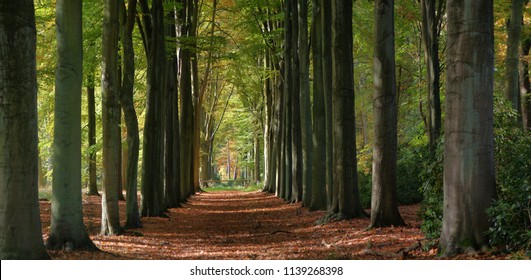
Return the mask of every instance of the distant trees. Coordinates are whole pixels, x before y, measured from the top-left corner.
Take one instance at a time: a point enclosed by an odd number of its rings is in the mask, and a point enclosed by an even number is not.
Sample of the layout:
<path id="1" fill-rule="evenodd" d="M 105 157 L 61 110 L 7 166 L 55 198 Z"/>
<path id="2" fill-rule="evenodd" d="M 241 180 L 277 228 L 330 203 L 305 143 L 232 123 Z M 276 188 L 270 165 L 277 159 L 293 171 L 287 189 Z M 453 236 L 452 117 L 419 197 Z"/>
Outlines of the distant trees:
<path id="1" fill-rule="evenodd" d="M 36 34 L 34 5 L 32 0 L 5 1 L 0 4 L 0 34 L 3 34 L 0 45 L 0 121 L 0 176 L 0 259 L 45 259 L 49 258 L 43 242 L 39 215 L 38 194 L 38 185 L 37 90 L 36 61 Z"/>

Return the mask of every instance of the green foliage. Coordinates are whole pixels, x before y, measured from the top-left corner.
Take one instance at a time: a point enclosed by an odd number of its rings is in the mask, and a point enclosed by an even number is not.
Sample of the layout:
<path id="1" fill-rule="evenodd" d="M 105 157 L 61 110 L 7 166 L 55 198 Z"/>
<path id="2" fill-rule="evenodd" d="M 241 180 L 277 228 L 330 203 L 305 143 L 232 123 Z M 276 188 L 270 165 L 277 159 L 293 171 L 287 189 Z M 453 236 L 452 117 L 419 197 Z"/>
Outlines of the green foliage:
<path id="1" fill-rule="evenodd" d="M 423 195 L 423 200 L 422 207 L 419 214 L 422 219 L 421 229 L 429 240 L 435 241 L 439 238 L 442 226 L 443 200 L 443 136 L 437 143 L 434 156 L 429 157 L 429 149 L 426 145 L 419 149 L 419 153 L 424 155 L 422 162 L 420 163 L 421 169 L 419 176 L 422 182 L 420 190 Z"/>
<path id="2" fill-rule="evenodd" d="M 426 153 L 422 148 L 412 147 L 405 147 L 398 150 L 397 171 L 397 198 L 399 203 L 405 205 L 418 203 L 422 201 L 422 194 L 419 188 L 422 183 L 418 175 L 418 167 L 426 157 Z"/>
<path id="3" fill-rule="evenodd" d="M 497 171 L 496 177 L 498 194 L 498 198 L 488 212 L 490 217 L 491 225 L 488 232 L 492 246 L 508 251 L 525 251 L 527 256 L 531 256 L 531 172 L 531 148 L 531 136 L 521 130 L 518 126 L 516 113 L 507 102 L 500 98 L 495 98 L 495 105 L 495 156 Z"/>
<path id="4" fill-rule="evenodd" d="M 258 183 L 254 183 L 247 186 L 243 186 L 241 181 L 233 181 L 218 183 L 211 187 L 206 188 L 202 189 L 207 192 L 231 191 L 235 191 L 252 192 L 257 191 L 263 189 L 263 185 Z"/>

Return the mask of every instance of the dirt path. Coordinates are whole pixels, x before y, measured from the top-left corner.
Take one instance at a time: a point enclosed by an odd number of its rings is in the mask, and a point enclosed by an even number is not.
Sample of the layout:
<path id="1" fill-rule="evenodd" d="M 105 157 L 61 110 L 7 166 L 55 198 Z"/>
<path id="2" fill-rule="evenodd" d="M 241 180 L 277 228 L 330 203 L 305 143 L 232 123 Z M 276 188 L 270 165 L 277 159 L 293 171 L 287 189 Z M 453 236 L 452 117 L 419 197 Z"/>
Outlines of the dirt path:
<path id="1" fill-rule="evenodd" d="M 108 237 L 98 235 L 100 223 L 100 197 L 84 197 L 85 222 L 94 242 L 104 252 L 49 252 L 54 259 L 376 259 L 399 258 L 432 258 L 435 252 L 422 252 L 419 248 L 409 249 L 423 239 L 416 214 L 418 206 L 401 206 L 401 212 L 409 227 L 379 229 L 367 231 L 368 219 L 358 219 L 332 223 L 321 226 L 315 225 L 315 221 L 325 214 L 321 211 L 310 212 L 298 204 L 287 204 L 275 197 L 261 192 L 232 192 L 207 192 L 196 195 L 180 208 L 172 209 L 168 212 L 168 218 L 142 218 L 143 228 L 127 232 L 125 235 Z M 49 228 L 49 202 L 41 202 L 44 238 L 46 239 Z M 124 222 L 124 205 L 121 201 L 122 223 Z M 405 249 L 410 250 L 407 254 L 402 253 Z"/>

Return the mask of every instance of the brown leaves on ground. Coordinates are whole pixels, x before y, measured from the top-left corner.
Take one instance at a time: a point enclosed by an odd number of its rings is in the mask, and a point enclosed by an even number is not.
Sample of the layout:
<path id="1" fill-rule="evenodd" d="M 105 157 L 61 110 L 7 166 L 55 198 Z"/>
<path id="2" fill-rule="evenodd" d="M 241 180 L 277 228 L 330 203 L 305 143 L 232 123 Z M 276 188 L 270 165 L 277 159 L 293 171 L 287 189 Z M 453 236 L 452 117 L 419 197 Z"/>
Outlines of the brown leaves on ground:
<path id="1" fill-rule="evenodd" d="M 401 206 L 400 211 L 408 226 L 367 230 L 369 219 L 356 219 L 329 223 L 325 225 L 316 225 L 316 221 L 326 214 L 322 211 L 311 212 L 297 204 L 287 204 L 274 196 L 261 192 L 246 192 L 229 191 L 225 192 L 204 192 L 196 195 L 181 207 L 169 210 L 166 218 L 142 218 L 143 228 L 126 231 L 125 235 L 113 236 L 99 236 L 101 212 L 101 197 L 84 197 L 83 204 L 85 223 L 92 240 L 103 252 L 78 252 L 48 251 L 52 259 L 227 259 L 428 259 L 435 258 L 435 250 L 423 251 L 424 237 L 419 228 L 420 222 L 417 216 L 418 206 Z M 49 232 L 50 218 L 50 202 L 41 201 L 41 217 L 45 241 Z M 125 222 L 125 203 L 120 201 L 121 221 Z M 479 255 L 466 258 L 497 258 L 493 256 Z"/>

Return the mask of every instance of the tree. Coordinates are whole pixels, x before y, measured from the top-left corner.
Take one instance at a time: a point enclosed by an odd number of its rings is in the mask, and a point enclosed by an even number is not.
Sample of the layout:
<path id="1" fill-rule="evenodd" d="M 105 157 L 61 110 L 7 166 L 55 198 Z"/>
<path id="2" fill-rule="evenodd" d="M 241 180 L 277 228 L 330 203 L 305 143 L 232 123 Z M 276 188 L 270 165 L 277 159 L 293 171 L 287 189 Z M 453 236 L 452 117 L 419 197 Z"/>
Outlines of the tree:
<path id="1" fill-rule="evenodd" d="M 505 80 L 506 84 L 505 91 L 505 98 L 512 103 L 512 108 L 520 112 L 520 95 L 519 72 L 519 60 L 520 62 L 519 53 L 520 42 L 522 31 L 522 17 L 524 5 L 524 0 L 511 0 L 511 12 L 510 17 L 507 21 L 507 50 L 505 62 Z"/>
<path id="2" fill-rule="evenodd" d="M 495 182 L 493 124 L 493 109 L 494 39 L 493 0 L 448 0 L 447 78 L 446 85 L 446 107 L 444 161 L 444 197 L 442 230 L 440 238 L 439 249 L 442 254 L 448 256 L 461 252 L 482 249 L 487 245 L 486 232 L 489 226 L 486 210 L 491 204 L 496 195 Z"/>
<path id="3" fill-rule="evenodd" d="M 333 170 L 334 162 L 333 141 L 332 90 L 332 7 L 331 5 L 332 1 L 325 1 L 327 0 L 321 2 L 322 24 L 322 48 L 323 86 L 326 128 L 326 173 L 327 207 L 329 212 L 333 212 L 332 207 L 334 195 L 334 177 Z"/>
<path id="4" fill-rule="evenodd" d="M 302 201 L 302 196 L 303 188 L 302 175 L 303 167 L 302 162 L 303 158 L 302 143 L 301 116 L 301 107 L 300 78 L 301 80 L 300 71 L 299 48 L 298 44 L 299 40 L 298 11 L 298 5 L 297 1 L 289 1 L 291 6 L 290 23 L 292 25 L 291 36 L 290 40 L 292 40 L 291 56 L 291 60 L 287 61 L 291 68 L 291 82 L 292 90 L 287 92 L 291 100 L 291 123 L 290 121 L 291 136 L 292 168 L 291 166 L 292 178 L 292 183 L 287 187 L 291 188 L 291 195 L 287 198 L 292 202 L 298 202 Z"/>
<path id="5" fill-rule="evenodd" d="M 148 62 L 147 71 L 146 116 L 144 130 L 143 157 L 143 162 L 148 164 L 142 164 L 142 193 L 141 216 L 159 216 L 165 211 L 163 186 L 164 182 L 163 177 L 164 157 L 163 134 L 162 123 L 164 119 L 164 115 L 162 105 L 162 98 L 165 91 L 164 79 L 166 56 L 164 30 L 164 12 L 162 0 L 157 0 L 153 1 L 150 9 L 147 0 L 140 0 L 139 4 L 143 15 L 139 27 L 144 35 L 144 45 Z"/>
<path id="6" fill-rule="evenodd" d="M 36 34 L 34 5 L 32 0 L 4 1 L 0 4 L 0 34 L 3 34 L 0 44 L 0 97 L 0 153 L 0 259 L 45 259 L 49 258 L 43 243 L 39 213 L 38 194 L 38 145 L 36 57 Z"/>
<path id="7" fill-rule="evenodd" d="M 333 148 L 334 202 L 332 206 L 332 210 L 336 219 L 346 219 L 361 216 L 363 212 L 359 200 L 359 195 L 357 183 L 357 168 L 355 135 L 354 92 L 352 45 L 352 1 L 332 0 L 332 84 Z"/>
<path id="8" fill-rule="evenodd" d="M 89 121 L 88 122 L 89 153 L 89 189 L 87 193 L 89 195 L 93 195 L 100 196 L 97 188 L 96 159 L 96 152 L 95 148 L 96 142 L 96 126 L 95 93 L 95 75 L 93 70 L 87 77 L 87 86 L 86 88 L 87 92 L 88 114 Z"/>
<path id="9" fill-rule="evenodd" d="M 165 33 L 168 41 L 167 48 L 168 53 L 166 56 L 167 60 L 165 70 L 165 104 L 166 117 L 164 121 L 164 125 L 165 173 L 165 182 L 164 187 L 165 205 L 167 208 L 178 207 L 181 199 L 180 188 L 180 153 L 179 130 L 178 93 L 178 84 L 177 80 L 178 70 L 178 62 L 176 40 L 177 42 L 176 27 L 176 17 L 175 8 L 171 8 L 166 16 Z"/>
<path id="10" fill-rule="evenodd" d="M 299 32 L 298 41 L 298 49 L 300 70 L 299 75 L 301 124 L 302 158 L 302 170 L 300 171 L 302 174 L 302 201 L 304 206 L 309 206 L 311 202 L 312 176 L 312 122 L 310 95 L 309 68 L 309 54 L 308 31 L 308 0 L 298 0 L 298 28 Z"/>
<path id="11" fill-rule="evenodd" d="M 323 82 L 323 63 L 322 59 L 323 43 L 323 35 L 322 31 L 323 27 L 322 21 L 321 8 L 322 0 L 312 0 L 312 27 L 311 31 L 313 64 L 313 111 L 313 132 L 312 175 L 311 202 L 309 206 L 310 210 L 326 210 L 326 125 L 325 106 Z"/>
<path id="12" fill-rule="evenodd" d="M 374 48 L 374 96 L 373 100 L 374 124 L 374 131 L 372 177 L 371 216 L 369 227 L 399 226 L 405 224 L 398 210 L 397 195 L 397 111 L 395 67 L 394 13 L 394 0 L 377 0 L 374 4 L 375 27 Z"/>
<path id="13" fill-rule="evenodd" d="M 58 51 L 55 86 L 55 115 L 53 173 L 53 182 L 52 215 L 50 233 L 47 243 L 48 249 L 63 249 L 67 250 L 82 249 L 97 249 L 89 237 L 84 226 L 81 196 L 81 98 L 83 62 L 82 17 L 82 1 L 70 1 L 58 0 L 56 6 L 57 46 Z"/>
<path id="14" fill-rule="evenodd" d="M 444 0 L 421 0 L 421 12 L 422 18 L 421 25 L 422 43 L 424 50 L 427 67 L 428 99 L 428 107 L 429 111 L 427 128 L 430 148 L 434 152 L 437 139 L 440 137 L 441 129 L 441 113 L 440 90 L 440 72 L 439 47 L 440 23 L 444 14 Z"/>
<path id="15" fill-rule="evenodd" d="M 101 234 L 106 235 L 119 234 L 122 230 L 120 226 L 118 199 L 118 189 L 120 185 L 119 175 L 121 168 L 119 161 L 121 155 L 119 147 L 121 140 L 121 131 L 119 126 L 121 113 L 120 112 L 118 76 L 118 63 L 117 59 L 118 53 L 119 11 L 119 1 L 105 0 L 104 5 L 102 72 L 102 104 L 103 144 L 103 182 L 102 213 Z"/>
<path id="16" fill-rule="evenodd" d="M 138 163 L 140 142 L 139 137 L 138 120 L 133 101 L 135 64 L 132 32 L 134 28 L 137 0 L 129 0 L 127 10 L 123 0 L 119 2 L 120 10 L 121 39 L 123 51 L 123 76 L 120 95 L 120 102 L 124 115 L 125 123 L 127 131 L 127 156 L 125 185 L 127 194 L 126 201 L 126 221 L 125 228 L 137 228 L 141 226 L 139 214 L 137 192 Z"/>
<path id="17" fill-rule="evenodd" d="M 180 102 L 181 115 L 180 120 L 180 142 L 181 146 L 180 159 L 180 171 L 181 198 L 183 201 L 195 193 L 192 174 L 193 160 L 192 156 L 193 140 L 193 118 L 194 110 L 192 96 L 192 81 L 191 62 L 192 56 L 189 42 L 194 35 L 192 28 L 192 22 L 194 5 L 193 0 L 181 0 L 182 9 L 178 15 L 178 29 L 181 31 L 179 35 L 182 41 L 179 51 L 179 90 L 181 95 Z"/>

